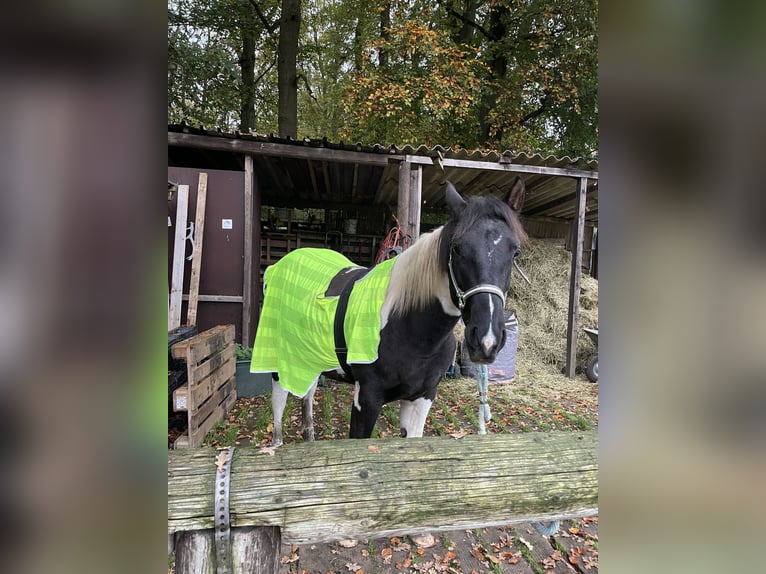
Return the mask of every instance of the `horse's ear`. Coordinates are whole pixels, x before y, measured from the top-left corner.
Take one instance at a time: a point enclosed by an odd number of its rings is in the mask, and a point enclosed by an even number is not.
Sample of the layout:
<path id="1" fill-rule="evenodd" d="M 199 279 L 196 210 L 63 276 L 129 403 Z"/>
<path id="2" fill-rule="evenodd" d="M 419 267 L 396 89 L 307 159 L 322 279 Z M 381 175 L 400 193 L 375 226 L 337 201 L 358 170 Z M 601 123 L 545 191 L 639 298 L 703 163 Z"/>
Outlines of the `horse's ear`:
<path id="1" fill-rule="evenodd" d="M 452 183 L 446 180 L 445 201 L 454 216 L 458 216 L 462 212 L 466 205 L 465 201 L 459 194 Z"/>
<path id="2" fill-rule="evenodd" d="M 504 200 L 515 212 L 520 213 L 523 206 L 525 194 L 525 186 L 523 181 L 520 176 L 517 176 L 511 188 L 504 197 Z"/>

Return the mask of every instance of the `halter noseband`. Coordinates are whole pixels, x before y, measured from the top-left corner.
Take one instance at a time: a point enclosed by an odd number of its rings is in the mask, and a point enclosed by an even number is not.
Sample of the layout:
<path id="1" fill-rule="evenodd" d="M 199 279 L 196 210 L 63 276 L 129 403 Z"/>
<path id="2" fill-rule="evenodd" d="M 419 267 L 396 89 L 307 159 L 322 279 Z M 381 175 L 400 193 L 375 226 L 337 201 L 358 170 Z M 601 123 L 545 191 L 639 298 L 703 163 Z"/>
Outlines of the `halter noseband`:
<path id="1" fill-rule="evenodd" d="M 450 245 L 448 264 L 448 268 L 451 281 L 457 295 L 458 301 L 458 306 L 461 311 L 464 309 L 466 301 L 469 297 L 479 293 L 489 293 L 497 295 L 505 303 L 506 293 L 497 286 L 490 284 L 480 284 L 471 288 L 466 291 L 462 291 L 457 284 L 452 267 L 452 248 Z"/>

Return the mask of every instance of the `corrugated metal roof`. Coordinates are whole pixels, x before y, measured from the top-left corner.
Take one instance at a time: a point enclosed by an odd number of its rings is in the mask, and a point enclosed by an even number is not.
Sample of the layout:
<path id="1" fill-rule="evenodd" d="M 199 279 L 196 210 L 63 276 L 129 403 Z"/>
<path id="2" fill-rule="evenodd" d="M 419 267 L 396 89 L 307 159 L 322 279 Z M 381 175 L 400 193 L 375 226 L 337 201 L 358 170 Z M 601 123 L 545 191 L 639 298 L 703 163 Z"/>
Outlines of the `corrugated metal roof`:
<path id="1" fill-rule="evenodd" d="M 424 210 L 443 207 L 443 181 L 448 178 L 463 195 L 502 195 L 508 190 L 517 173 L 524 179 L 527 192 L 522 214 L 526 217 L 571 220 L 575 214 L 574 200 L 579 177 L 589 177 L 585 221 L 596 224 L 598 217 L 598 163 L 577 158 L 521 154 L 458 148 L 372 144 L 331 142 L 324 138 L 298 140 L 254 133 L 227 132 L 177 124 L 168 126 L 170 165 L 219 169 L 244 169 L 244 153 L 252 152 L 260 192 L 265 204 L 278 206 L 315 207 L 328 203 L 350 206 L 363 206 L 377 203 L 395 206 L 398 192 L 398 168 L 404 157 L 423 166 L 422 195 Z"/>

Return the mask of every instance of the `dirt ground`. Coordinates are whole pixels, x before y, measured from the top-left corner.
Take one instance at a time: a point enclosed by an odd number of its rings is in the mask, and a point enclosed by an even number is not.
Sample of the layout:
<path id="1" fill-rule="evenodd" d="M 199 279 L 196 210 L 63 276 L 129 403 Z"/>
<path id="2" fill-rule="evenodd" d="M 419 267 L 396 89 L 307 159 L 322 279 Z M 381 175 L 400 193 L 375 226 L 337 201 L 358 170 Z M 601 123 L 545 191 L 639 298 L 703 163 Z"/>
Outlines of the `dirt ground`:
<path id="1" fill-rule="evenodd" d="M 391 572 L 422 573 L 506 573 L 521 574 L 547 572 L 558 573 L 569 572 L 598 573 L 598 548 L 597 517 L 588 517 L 583 519 L 563 521 L 555 535 L 543 536 L 529 523 L 510 526 L 468 530 L 456 530 L 433 534 L 436 544 L 429 548 L 418 548 L 408 536 L 357 541 L 356 546 L 349 549 L 338 543 L 282 547 L 280 574 L 338 574 L 342 573 L 375 574 Z"/>

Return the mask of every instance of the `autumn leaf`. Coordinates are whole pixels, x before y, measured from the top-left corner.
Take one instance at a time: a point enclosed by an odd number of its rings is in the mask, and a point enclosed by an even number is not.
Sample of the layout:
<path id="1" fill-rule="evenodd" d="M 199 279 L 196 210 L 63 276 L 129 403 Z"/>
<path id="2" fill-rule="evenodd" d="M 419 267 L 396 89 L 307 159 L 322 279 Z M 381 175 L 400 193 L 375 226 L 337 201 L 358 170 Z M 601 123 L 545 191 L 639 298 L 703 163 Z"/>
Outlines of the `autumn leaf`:
<path id="1" fill-rule="evenodd" d="M 480 547 L 474 546 L 471 551 L 471 553 L 477 560 L 482 561 L 484 560 L 484 554 Z"/>
<path id="2" fill-rule="evenodd" d="M 463 430 L 464 429 L 460 429 L 459 431 L 452 433 L 448 435 L 456 439 L 460 439 L 469 434 L 468 432 Z"/>
<path id="3" fill-rule="evenodd" d="M 264 447 L 259 450 L 259 453 L 263 454 L 267 454 L 271 456 L 274 456 L 276 448 L 278 448 L 279 447 L 274 447 L 268 446 L 270 447 Z"/>
<path id="4" fill-rule="evenodd" d="M 393 550 L 390 548 L 383 548 L 381 551 L 381 555 L 383 558 L 384 563 L 389 564 L 391 561 L 393 553 Z"/>
<path id="5" fill-rule="evenodd" d="M 556 568 L 556 564 L 555 562 L 551 557 L 547 557 L 542 560 L 542 564 L 543 568 L 547 570 Z"/>
<path id="6" fill-rule="evenodd" d="M 215 463 L 219 472 L 222 472 L 224 466 L 227 462 L 231 460 L 231 456 L 230 452 L 220 452 L 215 459 Z"/>
<path id="7" fill-rule="evenodd" d="M 368 445 L 367 448 L 370 452 L 375 453 L 379 453 L 380 451 L 379 447 L 374 445 Z"/>

